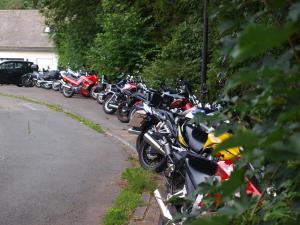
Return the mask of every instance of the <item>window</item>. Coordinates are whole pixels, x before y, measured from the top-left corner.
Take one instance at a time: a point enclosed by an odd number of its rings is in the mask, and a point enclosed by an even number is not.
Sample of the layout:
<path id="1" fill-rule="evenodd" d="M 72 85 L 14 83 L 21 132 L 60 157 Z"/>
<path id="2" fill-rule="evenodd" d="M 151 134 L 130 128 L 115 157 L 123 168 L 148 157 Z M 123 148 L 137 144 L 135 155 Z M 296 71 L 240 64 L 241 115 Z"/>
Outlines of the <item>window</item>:
<path id="1" fill-rule="evenodd" d="M 21 69 L 25 66 L 24 63 L 20 62 L 16 62 L 15 67 L 15 69 Z"/>
<path id="2" fill-rule="evenodd" d="M 2 63 L 0 66 L 0 69 L 4 69 L 2 70 L 7 69 L 14 69 L 14 62 L 4 62 L 6 63 Z"/>

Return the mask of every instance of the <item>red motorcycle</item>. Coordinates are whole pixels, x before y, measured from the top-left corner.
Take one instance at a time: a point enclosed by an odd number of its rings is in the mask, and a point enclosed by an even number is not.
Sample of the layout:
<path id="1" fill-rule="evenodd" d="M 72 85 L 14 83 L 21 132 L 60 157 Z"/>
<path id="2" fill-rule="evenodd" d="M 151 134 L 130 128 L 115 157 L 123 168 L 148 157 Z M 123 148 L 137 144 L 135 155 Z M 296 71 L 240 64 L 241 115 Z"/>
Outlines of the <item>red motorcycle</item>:
<path id="1" fill-rule="evenodd" d="M 69 73 L 68 74 L 62 75 L 62 77 L 65 83 L 62 88 L 62 92 L 65 97 L 69 98 L 73 96 L 75 94 L 80 94 L 86 97 L 88 97 L 90 96 L 90 92 L 92 88 L 97 82 L 97 80 L 98 80 L 96 75 L 80 75 L 76 76 L 75 74 Z"/>

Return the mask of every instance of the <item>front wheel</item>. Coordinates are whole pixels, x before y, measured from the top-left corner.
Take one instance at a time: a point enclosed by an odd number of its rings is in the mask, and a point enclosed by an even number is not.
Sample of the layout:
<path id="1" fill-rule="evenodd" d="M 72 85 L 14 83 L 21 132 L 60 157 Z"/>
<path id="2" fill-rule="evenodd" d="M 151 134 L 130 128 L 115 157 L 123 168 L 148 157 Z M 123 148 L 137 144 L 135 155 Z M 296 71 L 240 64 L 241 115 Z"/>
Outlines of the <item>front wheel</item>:
<path id="1" fill-rule="evenodd" d="M 47 83 L 43 83 L 41 86 L 46 89 L 51 89 L 52 88 L 52 84 Z"/>
<path id="2" fill-rule="evenodd" d="M 75 93 L 73 89 L 71 88 L 65 87 L 65 85 L 62 89 L 62 91 L 63 95 L 67 98 L 71 98 L 74 94 Z"/>
<path id="3" fill-rule="evenodd" d="M 90 97 L 95 100 L 98 98 L 98 94 L 99 93 L 95 92 L 96 88 L 93 88 L 90 93 Z"/>
<path id="4" fill-rule="evenodd" d="M 103 96 L 99 94 L 97 95 L 97 99 L 96 99 L 99 104 L 103 104 L 104 100 Z"/>
<path id="5" fill-rule="evenodd" d="M 112 99 L 114 96 L 112 95 L 108 95 L 105 99 L 103 103 L 103 109 L 106 114 L 111 114 L 115 113 L 117 109 L 110 106 Z"/>
<path id="6" fill-rule="evenodd" d="M 159 172 L 163 171 L 166 166 L 167 162 L 167 158 L 160 154 L 150 146 L 147 142 L 143 140 L 140 146 L 138 153 L 139 161 L 141 165 L 144 169 L 153 171 L 158 172 Z"/>
<path id="7" fill-rule="evenodd" d="M 61 83 L 59 86 L 59 89 L 58 89 L 61 94 L 63 91 L 63 87 Z"/>
<path id="8" fill-rule="evenodd" d="M 60 83 L 58 84 L 54 82 L 52 86 L 52 88 L 54 91 L 58 91 L 60 87 Z"/>
<path id="9" fill-rule="evenodd" d="M 130 109 L 127 105 L 127 102 L 123 102 L 119 104 L 117 111 L 117 115 L 119 120 L 124 123 L 128 123 L 130 119 L 130 115 L 129 115 L 131 110 Z"/>
<path id="10" fill-rule="evenodd" d="M 23 78 L 22 76 L 21 83 L 24 87 L 33 87 L 34 85 L 34 83 L 32 79 L 28 76 L 24 76 Z"/>

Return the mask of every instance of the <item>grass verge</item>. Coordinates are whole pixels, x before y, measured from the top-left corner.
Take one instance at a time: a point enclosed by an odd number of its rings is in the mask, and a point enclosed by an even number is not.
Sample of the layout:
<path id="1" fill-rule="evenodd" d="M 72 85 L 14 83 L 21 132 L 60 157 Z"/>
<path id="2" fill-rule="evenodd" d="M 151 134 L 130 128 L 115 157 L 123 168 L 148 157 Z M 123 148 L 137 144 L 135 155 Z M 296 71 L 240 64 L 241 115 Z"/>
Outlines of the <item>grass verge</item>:
<path id="1" fill-rule="evenodd" d="M 68 112 L 64 112 L 66 115 L 75 120 L 79 122 L 84 124 L 86 126 L 98 132 L 99 133 L 105 133 L 104 129 L 98 124 L 97 124 L 92 121 L 85 118 L 79 115 L 72 113 Z"/>
<path id="2" fill-rule="evenodd" d="M 80 115 L 64 111 L 62 107 L 56 104 L 51 104 L 41 101 L 32 99 L 24 96 L 20 96 L 3 93 L 0 92 L 0 96 L 2 96 L 12 98 L 29 102 L 35 104 L 47 106 L 49 109 L 57 112 L 61 112 L 65 114 L 69 117 L 77 121 L 94 130 L 99 133 L 105 133 L 105 130 L 100 126 L 102 125 L 97 124 L 92 121 L 81 116 Z"/>
<path id="3" fill-rule="evenodd" d="M 140 205 L 143 204 L 142 197 L 142 192 L 148 192 L 152 193 L 157 185 L 156 178 L 157 175 L 148 171 L 147 171 L 140 167 L 136 167 L 132 168 L 127 168 L 122 174 L 122 178 L 126 181 L 126 185 L 121 191 L 114 203 L 114 206 L 108 210 L 103 220 L 103 225 L 122 225 L 127 224 L 133 211 Z"/>

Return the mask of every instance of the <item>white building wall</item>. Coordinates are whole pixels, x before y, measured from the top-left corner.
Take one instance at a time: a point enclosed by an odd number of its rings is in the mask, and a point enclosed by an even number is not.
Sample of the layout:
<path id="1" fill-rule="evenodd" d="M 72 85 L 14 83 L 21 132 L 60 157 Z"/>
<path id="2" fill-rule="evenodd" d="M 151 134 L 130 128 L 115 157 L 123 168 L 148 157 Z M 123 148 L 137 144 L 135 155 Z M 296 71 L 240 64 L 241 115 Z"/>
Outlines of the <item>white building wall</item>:
<path id="1" fill-rule="evenodd" d="M 43 68 L 46 69 L 48 68 L 49 65 L 50 70 L 56 70 L 57 68 L 58 62 L 58 58 L 56 54 L 57 53 L 51 52 L 27 52 L 9 51 L 0 51 L 0 59 L 22 59 L 26 61 L 30 61 L 38 65 L 41 71 Z"/>

